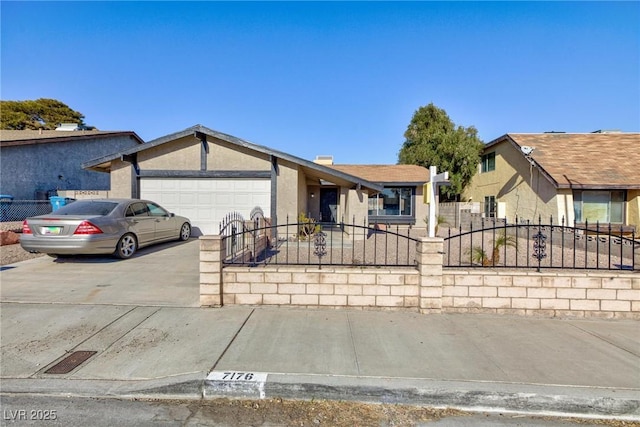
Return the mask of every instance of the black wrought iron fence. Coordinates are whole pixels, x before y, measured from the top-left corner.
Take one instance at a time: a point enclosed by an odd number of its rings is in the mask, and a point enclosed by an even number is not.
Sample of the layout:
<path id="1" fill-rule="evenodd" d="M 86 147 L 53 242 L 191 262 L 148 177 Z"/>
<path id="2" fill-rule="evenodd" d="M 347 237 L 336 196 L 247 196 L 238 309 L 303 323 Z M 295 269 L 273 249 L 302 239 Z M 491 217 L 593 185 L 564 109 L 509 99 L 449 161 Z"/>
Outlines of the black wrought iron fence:
<path id="1" fill-rule="evenodd" d="M 266 220 L 264 226 L 254 226 L 252 222 L 243 222 L 242 228 L 237 220 L 227 221 L 227 232 L 223 233 L 224 265 L 253 265 L 262 264 L 285 265 L 344 266 L 416 266 L 416 242 L 420 234 L 409 227 L 402 228 L 385 224 L 367 224 L 365 219 L 361 225 L 355 223 L 355 217 L 352 223 L 321 223 L 305 217 L 295 222 L 290 222 L 288 217 L 284 225 L 270 225 Z M 232 223 L 239 224 L 233 229 Z"/>
<path id="2" fill-rule="evenodd" d="M 567 226 L 563 217 L 559 224 L 554 224 L 552 216 L 549 223 L 543 224 L 540 217 L 537 223 L 529 221 L 516 221 L 510 225 L 507 221 L 497 225 L 494 220 L 485 220 L 480 229 L 474 229 L 472 223 L 466 231 L 460 226 L 457 234 L 453 235 L 450 229 L 444 243 L 444 267 L 535 268 L 539 271 L 544 268 L 609 270 L 636 270 L 640 264 L 640 243 L 633 228 L 601 223 Z"/>
<path id="3" fill-rule="evenodd" d="M 49 213 L 52 211 L 52 206 L 50 200 L 0 200 L 0 222 L 5 223 L 22 221 L 26 218 Z"/>

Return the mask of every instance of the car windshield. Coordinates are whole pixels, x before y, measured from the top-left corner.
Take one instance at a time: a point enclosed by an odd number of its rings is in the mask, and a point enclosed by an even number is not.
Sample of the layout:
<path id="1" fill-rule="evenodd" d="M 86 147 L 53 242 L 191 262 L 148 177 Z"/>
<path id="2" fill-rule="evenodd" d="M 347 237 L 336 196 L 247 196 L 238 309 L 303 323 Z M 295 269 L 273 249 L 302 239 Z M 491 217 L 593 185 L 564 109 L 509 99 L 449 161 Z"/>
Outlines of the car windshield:
<path id="1" fill-rule="evenodd" d="M 115 209 L 118 203 L 114 202 L 80 201 L 76 201 L 64 206 L 53 212 L 56 215 L 98 215 L 103 216 L 107 215 Z"/>

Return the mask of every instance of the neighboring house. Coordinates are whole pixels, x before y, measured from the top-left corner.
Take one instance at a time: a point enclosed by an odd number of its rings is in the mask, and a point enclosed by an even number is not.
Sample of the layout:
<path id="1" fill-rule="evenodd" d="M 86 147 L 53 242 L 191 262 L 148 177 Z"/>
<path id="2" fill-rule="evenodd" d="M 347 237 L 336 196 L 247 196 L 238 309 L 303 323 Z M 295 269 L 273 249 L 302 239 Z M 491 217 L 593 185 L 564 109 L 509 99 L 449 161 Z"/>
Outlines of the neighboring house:
<path id="1" fill-rule="evenodd" d="M 640 228 L 640 133 L 628 133 L 600 131 L 592 133 L 573 133 L 507 134 L 492 141 L 485 146 L 478 172 L 464 193 L 464 199 L 482 203 L 484 216 L 537 221 L 540 217 L 547 223 L 552 215 L 554 223 L 560 223 L 564 219 L 566 225 L 599 223 Z"/>
<path id="2" fill-rule="evenodd" d="M 247 217 L 253 208 L 260 207 L 274 225 L 297 222 L 299 213 L 309 214 L 315 219 L 328 222 L 351 221 L 355 217 L 358 224 L 368 217 L 369 198 L 385 191 L 383 185 L 360 176 L 249 142 L 196 124 L 188 129 L 153 140 L 141 146 L 128 149 L 85 163 L 84 168 L 111 173 L 111 197 L 136 197 L 154 200 L 174 212 L 192 219 L 195 234 L 218 234 L 220 220 L 233 210 Z"/>
<path id="3" fill-rule="evenodd" d="M 0 135 L 0 193 L 13 196 L 15 200 L 32 200 L 45 199 L 57 190 L 109 190 L 110 181 L 108 176 L 83 169 L 80 164 L 91 159 L 142 144 L 143 140 L 133 132 L 100 131 L 18 130 L 1 130 Z"/>

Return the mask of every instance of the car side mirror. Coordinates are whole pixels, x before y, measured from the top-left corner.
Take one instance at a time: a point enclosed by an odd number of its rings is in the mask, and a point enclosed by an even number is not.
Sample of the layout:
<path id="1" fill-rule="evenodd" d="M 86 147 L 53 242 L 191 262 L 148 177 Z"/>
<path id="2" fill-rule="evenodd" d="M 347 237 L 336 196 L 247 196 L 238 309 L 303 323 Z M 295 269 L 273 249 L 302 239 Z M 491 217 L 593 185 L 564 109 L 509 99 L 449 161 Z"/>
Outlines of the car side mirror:
<path id="1" fill-rule="evenodd" d="M 169 217 L 175 217 L 175 214 L 173 213 L 169 213 Z"/>

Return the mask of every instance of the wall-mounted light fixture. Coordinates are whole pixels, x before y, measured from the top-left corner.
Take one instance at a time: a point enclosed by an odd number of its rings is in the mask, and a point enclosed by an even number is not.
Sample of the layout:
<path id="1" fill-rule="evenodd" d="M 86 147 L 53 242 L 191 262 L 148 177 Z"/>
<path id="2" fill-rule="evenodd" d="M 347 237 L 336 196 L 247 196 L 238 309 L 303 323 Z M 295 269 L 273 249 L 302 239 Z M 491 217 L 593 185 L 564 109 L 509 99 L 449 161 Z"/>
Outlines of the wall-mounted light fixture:
<path id="1" fill-rule="evenodd" d="M 310 195 L 311 198 L 314 198 L 315 194 L 314 192 L 311 192 Z"/>

